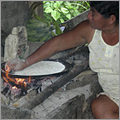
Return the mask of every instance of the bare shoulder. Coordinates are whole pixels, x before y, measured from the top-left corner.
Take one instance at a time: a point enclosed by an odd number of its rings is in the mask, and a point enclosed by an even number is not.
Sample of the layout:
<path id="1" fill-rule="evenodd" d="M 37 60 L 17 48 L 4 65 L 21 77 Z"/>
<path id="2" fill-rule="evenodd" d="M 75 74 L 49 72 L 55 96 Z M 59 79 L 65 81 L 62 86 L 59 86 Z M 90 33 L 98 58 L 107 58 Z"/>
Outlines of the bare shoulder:
<path id="1" fill-rule="evenodd" d="M 94 33 L 94 29 L 92 29 L 90 25 L 88 20 L 84 21 L 80 23 L 74 28 L 69 31 L 64 33 L 57 37 L 57 42 L 59 43 L 57 43 L 59 46 L 59 51 L 60 51 L 71 48 L 76 47 L 87 43 L 91 43 L 90 42 L 92 39 Z M 56 39 L 55 40 L 56 42 Z"/>
<path id="2" fill-rule="evenodd" d="M 95 29 L 91 28 L 89 21 L 90 20 L 86 20 L 82 22 L 77 25 L 74 29 L 77 33 L 78 32 L 79 35 L 83 38 L 84 38 L 89 44 L 92 39 Z"/>

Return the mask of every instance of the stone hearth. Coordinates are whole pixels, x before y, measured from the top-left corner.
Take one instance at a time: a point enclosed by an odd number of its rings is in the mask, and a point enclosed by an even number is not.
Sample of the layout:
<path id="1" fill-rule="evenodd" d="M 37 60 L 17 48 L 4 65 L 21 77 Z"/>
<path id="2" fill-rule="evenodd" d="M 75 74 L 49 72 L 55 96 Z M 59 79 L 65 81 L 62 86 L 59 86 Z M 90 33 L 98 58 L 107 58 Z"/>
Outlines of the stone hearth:
<path id="1" fill-rule="evenodd" d="M 72 79 L 69 80 L 66 84 L 61 87 L 55 92 L 54 91 L 51 95 L 38 105 L 31 109 L 32 108 L 29 109 L 23 106 L 24 107 L 17 107 L 2 105 L 1 108 L 2 109 L 1 114 L 1 118 L 6 119 L 51 119 L 93 119 L 93 118 L 90 106 L 91 102 L 96 96 L 96 95 L 102 91 L 101 87 L 99 85 L 97 78 L 97 74 L 91 71 L 88 66 L 88 68 L 84 71 L 83 71 L 77 75 L 77 76 Z M 77 65 L 77 64 L 81 63 L 81 59 L 83 61 L 88 57 L 88 53 L 87 52 L 83 52 L 80 54 L 75 54 L 68 58 L 65 57 L 66 56 L 76 50 L 76 48 L 69 50 L 58 53 L 50 58 L 54 59 L 61 58 L 62 55 L 63 59 L 65 59 L 66 58 L 66 61 L 70 63 L 73 62 Z M 36 43 L 35 47 L 37 50 L 36 46 L 41 44 Z M 29 47 L 31 44 L 32 43 L 29 43 Z M 32 45 L 33 47 L 33 42 Z"/>

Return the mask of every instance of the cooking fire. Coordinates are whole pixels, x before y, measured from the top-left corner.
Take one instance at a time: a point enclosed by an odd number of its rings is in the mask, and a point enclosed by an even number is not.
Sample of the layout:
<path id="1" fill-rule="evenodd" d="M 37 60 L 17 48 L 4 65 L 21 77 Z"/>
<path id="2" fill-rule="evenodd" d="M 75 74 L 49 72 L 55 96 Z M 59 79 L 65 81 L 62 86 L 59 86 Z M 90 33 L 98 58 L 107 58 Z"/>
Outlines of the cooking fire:
<path id="1" fill-rule="evenodd" d="M 29 78 L 13 78 L 9 77 L 9 72 L 8 72 L 10 69 L 8 66 L 7 69 L 4 75 L 2 72 L 2 76 L 4 80 L 4 88 L 2 92 L 1 93 L 11 100 L 13 102 L 19 99 L 29 93 L 34 90 L 36 91 L 36 94 L 40 93 L 42 91 L 47 87 L 56 81 L 58 79 L 55 77 L 39 78 L 33 78 L 31 79 L 30 75 Z"/>
<path id="2" fill-rule="evenodd" d="M 21 94 L 19 95 L 23 95 L 27 94 L 27 90 L 29 89 L 29 85 L 31 82 L 31 77 L 29 77 L 29 79 L 15 78 L 10 78 L 9 75 L 10 67 L 9 69 L 8 65 L 6 70 L 5 77 L 3 74 L 3 79 L 5 80 L 5 84 L 4 82 L 5 85 L 6 83 L 5 88 L 2 92 L 3 94 L 7 94 L 5 93 L 9 94 L 11 93 L 14 94 L 13 93 L 13 91 L 20 91 L 18 93 L 21 91 Z M 8 92 L 7 90 L 11 91 L 10 92 L 10 93 L 9 93 Z M 21 90 L 19 90 L 20 88 Z"/>

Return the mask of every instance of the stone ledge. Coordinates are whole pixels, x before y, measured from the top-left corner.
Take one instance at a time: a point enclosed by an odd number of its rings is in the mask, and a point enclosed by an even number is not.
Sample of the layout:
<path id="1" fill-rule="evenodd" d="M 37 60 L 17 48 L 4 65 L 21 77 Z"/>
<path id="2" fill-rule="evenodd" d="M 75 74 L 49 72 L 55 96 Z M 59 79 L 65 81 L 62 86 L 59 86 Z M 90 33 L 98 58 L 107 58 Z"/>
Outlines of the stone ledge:
<path id="1" fill-rule="evenodd" d="M 77 119 L 78 114 L 81 113 L 82 113 L 82 109 L 79 109 L 79 112 L 78 109 L 78 108 L 82 108 L 83 106 L 82 102 L 83 104 L 85 97 L 85 95 L 83 94 L 79 96 L 80 95 L 78 95 L 73 98 L 69 100 L 60 107 L 57 108 L 48 114 L 47 114 L 46 118 L 49 119 L 49 118 L 52 119 Z"/>
<path id="2" fill-rule="evenodd" d="M 75 78 L 74 79 L 79 78 L 79 82 L 81 82 L 81 84 L 78 84 L 78 86 L 73 85 L 76 83 L 77 85 L 77 82 L 70 83 L 70 88 L 65 91 L 61 89 L 56 92 L 53 94 L 47 99 L 42 103 L 33 109 L 35 113 L 35 118 L 40 119 L 76 119 L 93 119 L 93 118 L 90 106 L 92 101 L 96 98 L 96 95 L 100 93 L 102 90 L 102 89 L 98 82 L 97 78 L 97 74 L 89 70 L 85 71 L 80 74 Z M 77 107 L 72 107 L 72 106 L 76 100 L 77 101 L 75 106 L 79 106 Z M 88 81 L 85 85 L 84 83 L 84 79 L 86 82 L 86 80 Z M 83 97 L 84 95 L 84 99 L 80 100 L 82 95 Z M 75 113 L 71 111 L 73 111 L 73 108 L 76 112 Z M 67 113 L 74 113 L 72 115 Z M 71 106 L 68 104 L 71 103 Z M 71 102 L 72 100 L 73 104 Z M 67 85 L 66 87 L 68 88 Z M 66 111 L 67 109 L 67 112 Z"/>
<path id="3" fill-rule="evenodd" d="M 17 108 L 3 105 L 1 105 L 1 119 L 33 119 L 34 117 L 34 111 L 30 110 Z"/>

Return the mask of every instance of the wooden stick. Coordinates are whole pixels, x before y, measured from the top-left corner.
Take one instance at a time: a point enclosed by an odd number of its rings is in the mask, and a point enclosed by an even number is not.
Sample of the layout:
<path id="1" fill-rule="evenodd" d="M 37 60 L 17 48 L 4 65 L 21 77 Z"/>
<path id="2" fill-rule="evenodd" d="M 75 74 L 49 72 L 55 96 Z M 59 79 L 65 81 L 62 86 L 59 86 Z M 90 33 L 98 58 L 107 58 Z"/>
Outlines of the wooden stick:
<path id="1" fill-rule="evenodd" d="M 21 108 L 30 109 L 30 110 L 34 108 L 35 107 L 40 104 L 52 94 L 55 92 L 69 81 L 79 74 L 80 73 L 86 69 L 87 69 L 88 65 L 88 59 L 82 63 L 78 65 L 74 65 L 72 69 L 66 74 L 62 75 L 57 81 L 49 86 L 41 92 L 38 94 L 33 98 L 28 101 L 21 106 L 19 107 Z"/>

